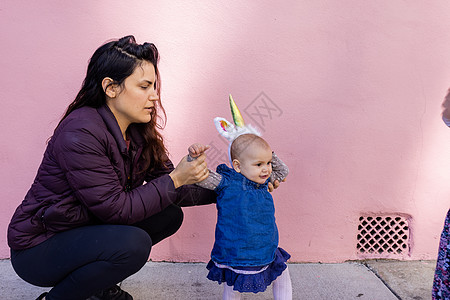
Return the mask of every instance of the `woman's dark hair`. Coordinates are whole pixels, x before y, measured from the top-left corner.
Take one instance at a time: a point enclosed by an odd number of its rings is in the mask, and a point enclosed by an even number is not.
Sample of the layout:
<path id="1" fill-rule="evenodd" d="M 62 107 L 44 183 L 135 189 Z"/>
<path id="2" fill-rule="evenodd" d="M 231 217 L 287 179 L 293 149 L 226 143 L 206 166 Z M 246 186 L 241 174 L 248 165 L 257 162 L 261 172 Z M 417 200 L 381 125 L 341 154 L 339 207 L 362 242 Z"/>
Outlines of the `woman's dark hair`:
<path id="1" fill-rule="evenodd" d="M 58 125 L 73 111 L 79 108 L 86 106 L 97 108 L 103 106 L 106 102 L 106 95 L 102 85 L 102 80 L 106 77 L 113 79 L 113 83 L 123 88 L 125 79 L 131 75 L 137 67 L 141 66 L 143 62 L 151 62 L 155 69 L 156 79 L 156 88 L 159 98 L 155 103 L 155 108 L 151 114 L 151 122 L 142 124 L 133 124 L 141 133 L 145 139 L 146 144 L 142 153 L 145 161 L 142 171 L 164 166 L 167 159 L 167 150 L 164 145 L 162 136 L 158 130 L 163 128 L 166 120 L 166 115 L 160 99 L 160 95 L 161 80 L 157 66 L 159 58 L 158 50 L 155 45 L 151 43 L 137 44 L 134 36 L 130 35 L 117 40 L 111 41 L 99 47 L 94 53 L 89 62 L 86 75 L 81 88 L 75 99 L 68 107 L 64 115 Z M 165 118 L 161 118 L 157 113 L 158 109 Z M 162 124 L 157 121 L 161 120 Z"/>

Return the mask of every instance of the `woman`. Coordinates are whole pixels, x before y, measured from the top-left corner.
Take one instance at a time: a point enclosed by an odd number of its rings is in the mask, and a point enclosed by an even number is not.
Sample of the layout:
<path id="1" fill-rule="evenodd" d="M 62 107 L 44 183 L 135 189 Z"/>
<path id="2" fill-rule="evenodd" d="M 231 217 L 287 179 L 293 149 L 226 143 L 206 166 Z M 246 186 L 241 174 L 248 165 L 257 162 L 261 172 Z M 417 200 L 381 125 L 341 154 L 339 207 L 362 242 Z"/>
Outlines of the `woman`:
<path id="1" fill-rule="evenodd" d="M 183 219 L 182 206 L 212 203 L 215 199 L 214 192 L 190 185 L 206 178 L 208 174 L 204 155 L 189 163 L 184 157 L 175 169 L 168 157 L 158 125 L 158 111 L 165 117 L 160 98 L 160 79 L 157 66 L 158 52 L 155 46 L 149 43 L 137 44 L 133 36 L 128 36 L 106 43 L 96 50 L 89 63 L 85 80 L 75 100 L 71 103 L 48 143 L 43 159 L 33 184 L 14 214 L 8 228 L 8 243 L 11 249 L 11 262 L 18 275 L 31 284 L 53 288 L 47 293 L 42 294 L 38 299 L 133 299 L 130 295 L 115 285 L 139 270 L 147 260 L 152 246 L 176 232 L 181 225 Z"/>

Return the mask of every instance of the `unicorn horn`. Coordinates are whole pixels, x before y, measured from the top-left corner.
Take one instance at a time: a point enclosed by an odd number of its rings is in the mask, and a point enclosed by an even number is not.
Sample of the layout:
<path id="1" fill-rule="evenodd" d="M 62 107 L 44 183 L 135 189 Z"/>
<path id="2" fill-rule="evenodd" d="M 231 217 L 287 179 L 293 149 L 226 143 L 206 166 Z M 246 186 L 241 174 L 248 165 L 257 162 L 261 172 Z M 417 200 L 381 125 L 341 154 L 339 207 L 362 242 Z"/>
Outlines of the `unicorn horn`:
<path id="1" fill-rule="evenodd" d="M 240 112 L 231 95 L 230 93 L 229 98 L 230 108 L 235 125 L 239 127 L 244 127 L 245 125 L 244 120 Z"/>

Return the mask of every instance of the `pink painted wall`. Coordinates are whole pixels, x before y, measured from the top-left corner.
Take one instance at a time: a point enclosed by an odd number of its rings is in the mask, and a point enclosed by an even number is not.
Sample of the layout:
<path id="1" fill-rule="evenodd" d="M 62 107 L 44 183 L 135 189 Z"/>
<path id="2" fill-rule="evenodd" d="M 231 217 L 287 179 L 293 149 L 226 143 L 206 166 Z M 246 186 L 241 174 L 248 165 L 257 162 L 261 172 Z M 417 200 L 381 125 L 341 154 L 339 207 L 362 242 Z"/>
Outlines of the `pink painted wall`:
<path id="1" fill-rule="evenodd" d="M 248 121 L 258 107 L 265 117 L 253 119 L 264 131 L 264 136 L 292 170 L 287 182 L 274 193 L 281 245 L 292 254 L 292 261 L 337 262 L 357 258 L 356 237 L 359 216 L 363 214 L 406 214 L 411 216 L 411 253 L 402 259 L 435 259 L 445 214 L 450 205 L 450 132 L 440 120 L 440 106 L 450 85 L 450 3 L 444 0 L 428 2 L 424 1 L 285 1 L 278 5 L 271 1 L 45 1 L 3 0 L 0 4 L 0 99 L 1 103 L 0 192 L 0 258 L 10 257 L 6 241 L 6 228 L 15 207 L 19 204 L 33 180 L 48 138 L 69 102 L 73 99 L 81 84 L 90 55 L 102 43 L 110 38 L 134 34 L 139 42 L 152 41 L 158 46 L 162 56 L 160 68 L 163 80 L 163 101 L 169 117 L 165 135 L 174 163 L 178 162 L 192 142 L 211 143 L 224 152 L 226 147 L 211 124 L 215 116 L 230 117 L 226 96 L 231 92 Z M 215 216 L 215 206 L 185 209 L 185 223 L 178 233 L 153 249 L 151 258 L 155 260 L 206 261 L 213 243 Z M 265 100 L 273 110 L 269 116 L 262 106 Z M 209 158 L 210 165 L 215 165 L 220 159 Z"/>

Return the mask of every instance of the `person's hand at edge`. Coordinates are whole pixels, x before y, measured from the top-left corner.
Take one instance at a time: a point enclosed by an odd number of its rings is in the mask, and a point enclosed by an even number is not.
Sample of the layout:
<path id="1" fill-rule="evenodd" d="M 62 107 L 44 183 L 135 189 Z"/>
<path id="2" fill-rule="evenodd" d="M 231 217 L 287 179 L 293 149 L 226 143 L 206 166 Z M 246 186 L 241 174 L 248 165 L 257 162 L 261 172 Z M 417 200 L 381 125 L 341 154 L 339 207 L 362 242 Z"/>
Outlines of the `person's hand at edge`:
<path id="1" fill-rule="evenodd" d="M 280 183 L 278 180 L 275 180 L 273 183 L 273 185 L 270 181 L 268 184 L 268 191 L 271 192 L 272 192 L 279 187 Z M 286 180 L 286 178 L 281 181 L 283 182 L 287 181 Z"/>

